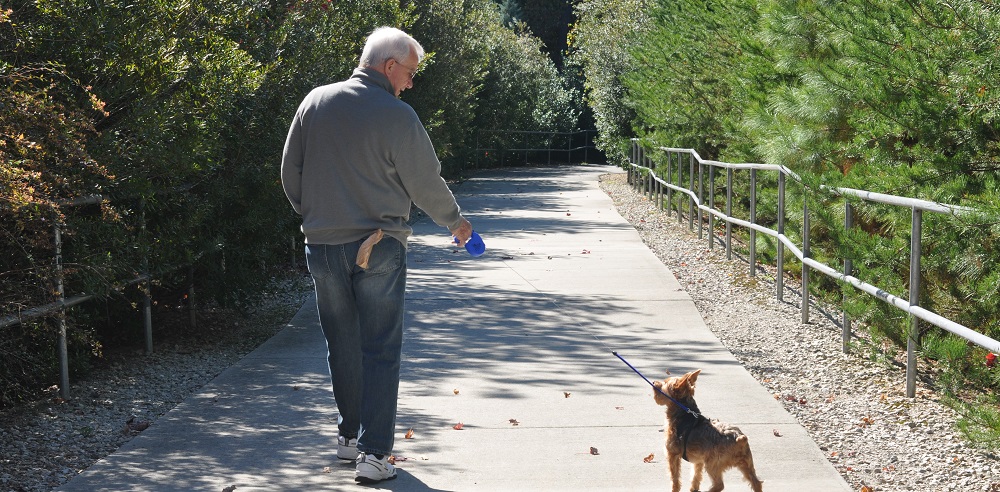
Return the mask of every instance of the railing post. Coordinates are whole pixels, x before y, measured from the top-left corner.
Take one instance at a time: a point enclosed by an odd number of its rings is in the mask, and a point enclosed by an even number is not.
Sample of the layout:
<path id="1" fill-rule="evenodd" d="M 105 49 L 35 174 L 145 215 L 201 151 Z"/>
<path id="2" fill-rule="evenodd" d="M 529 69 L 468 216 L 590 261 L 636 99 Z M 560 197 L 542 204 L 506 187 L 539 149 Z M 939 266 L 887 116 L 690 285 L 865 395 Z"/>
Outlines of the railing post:
<path id="1" fill-rule="evenodd" d="M 639 177 L 638 175 L 637 178 L 642 178 L 636 180 L 640 183 L 639 188 L 641 194 L 645 194 L 645 182 L 644 175 L 641 168 L 645 160 L 646 151 L 645 147 L 640 147 L 640 152 L 637 171 L 641 172 Z"/>
<path id="2" fill-rule="evenodd" d="M 682 166 L 681 159 L 681 155 L 682 154 L 678 153 L 677 158 L 677 180 L 675 185 L 680 188 L 682 187 L 683 179 Z M 681 224 L 683 220 L 682 212 L 682 208 L 683 194 L 678 193 L 678 200 L 676 209 L 677 213 L 678 224 Z"/>
<path id="3" fill-rule="evenodd" d="M 727 218 L 731 218 L 732 214 L 732 194 L 733 168 L 727 168 L 727 175 L 726 210 L 726 214 Z M 727 220 L 726 223 L 725 235 L 726 249 L 726 256 L 728 260 L 732 260 L 732 223 Z"/>
<path id="4" fill-rule="evenodd" d="M 757 174 L 756 169 L 750 169 L 750 215 L 749 222 L 756 225 L 756 188 Z M 749 274 L 752 278 L 756 273 L 756 231 L 751 228 L 749 234 Z"/>
<path id="5" fill-rule="evenodd" d="M 196 307 L 195 288 L 195 280 L 194 267 L 190 266 L 188 272 L 189 289 L 188 296 L 188 307 L 191 327 L 196 329 L 197 325 Z"/>
<path id="6" fill-rule="evenodd" d="M 849 352 L 849 344 L 852 330 L 851 325 L 851 320 L 847 312 L 846 305 L 849 297 L 845 288 L 843 299 L 842 338 L 842 350 L 845 354 Z M 853 226 L 853 211 L 851 203 L 845 200 L 845 222 L 844 220 L 845 231 L 850 231 Z M 852 260 L 848 258 L 844 258 L 844 275 L 848 276 L 852 275 Z"/>
<path id="7" fill-rule="evenodd" d="M 803 240 L 803 247 L 802 249 L 803 259 L 801 267 L 801 290 L 802 288 L 801 320 L 804 324 L 809 322 L 809 292 L 808 288 L 809 280 L 809 268 L 804 259 L 810 257 L 809 234 L 810 227 L 809 220 L 808 204 L 805 196 L 803 194 L 803 228 L 802 232 Z"/>
<path id="8" fill-rule="evenodd" d="M 694 162 L 694 155 L 689 153 L 689 183 L 688 190 L 693 192 L 694 188 L 695 173 Z M 689 195 L 689 231 L 694 231 L 695 203 L 695 199 Z"/>
<path id="9" fill-rule="evenodd" d="M 922 211 L 916 207 L 912 208 L 911 231 L 909 289 L 909 306 L 919 306 L 921 249 Z M 909 326 L 909 332 L 907 344 L 906 395 L 910 398 L 915 397 L 915 383 L 917 368 L 916 352 L 918 347 L 919 331 L 919 320 L 912 313 L 908 315 Z"/>
<path id="10" fill-rule="evenodd" d="M 551 166 L 552 144 L 554 139 L 555 133 L 551 132 L 547 140 L 547 164 Z"/>
<path id="11" fill-rule="evenodd" d="M 572 164 L 572 144 L 573 138 L 572 133 L 568 133 L 567 136 L 567 164 Z"/>
<path id="12" fill-rule="evenodd" d="M 650 201 L 655 200 L 656 198 L 656 172 L 652 157 L 646 157 L 646 168 L 649 169 L 649 197 Z"/>
<path id="13" fill-rule="evenodd" d="M 528 133 L 522 133 L 522 148 L 524 151 L 524 164 L 527 165 L 528 163 Z"/>
<path id="14" fill-rule="evenodd" d="M 709 204 L 709 208 L 714 211 L 715 209 L 715 186 L 714 188 L 715 180 L 715 166 L 710 164 L 709 169 L 708 196 Z M 714 248 L 714 214 L 709 212 L 708 219 L 708 246 L 710 250 Z"/>
<path id="15" fill-rule="evenodd" d="M 142 210 L 140 218 L 141 222 L 141 237 L 143 238 L 144 248 L 142 262 L 143 272 L 146 276 L 143 300 L 144 323 L 145 345 L 146 353 L 149 354 L 153 352 L 152 339 L 151 308 L 151 290 L 152 286 L 151 277 L 149 271 L 149 249 L 150 241 L 148 241 L 145 217 L 145 203 L 144 199 L 141 205 Z"/>
<path id="16" fill-rule="evenodd" d="M 704 164 L 699 162 L 698 167 L 698 200 L 699 204 L 704 204 L 704 193 L 703 184 Z M 703 239 L 703 210 L 699 205 L 698 212 L 698 238 Z"/>
<path id="17" fill-rule="evenodd" d="M 655 174 L 658 179 L 655 180 L 656 186 L 656 209 L 662 211 L 663 207 L 663 203 L 664 187 L 662 183 L 662 175 L 661 177 L 658 172 Z M 654 170 L 659 166 L 654 165 Z"/>
<path id="18" fill-rule="evenodd" d="M 783 300 L 783 284 L 784 278 L 783 274 L 784 254 L 784 244 L 779 240 L 784 237 L 785 215 L 785 186 L 786 178 L 784 173 L 779 170 L 778 179 L 778 203 L 777 232 L 779 239 L 777 242 L 776 261 L 776 276 L 775 280 L 776 288 L 776 298 L 779 302 Z"/>
<path id="19" fill-rule="evenodd" d="M 58 352 L 60 364 L 60 397 L 66 400 L 70 400 L 69 374 L 66 311 L 65 305 L 60 309 L 58 317 L 59 329 Z M 58 217 L 54 222 L 55 262 L 58 300 L 63 304 L 65 303 L 65 292 L 62 261 L 62 250 L 61 227 Z"/>
<path id="20" fill-rule="evenodd" d="M 668 151 L 666 154 L 667 155 L 666 170 L 666 174 L 664 180 L 667 183 L 671 183 L 673 155 L 673 152 Z M 672 212 L 672 205 L 673 189 L 667 186 L 666 193 L 666 202 L 665 200 L 666 216 L 669 218 Z"/>

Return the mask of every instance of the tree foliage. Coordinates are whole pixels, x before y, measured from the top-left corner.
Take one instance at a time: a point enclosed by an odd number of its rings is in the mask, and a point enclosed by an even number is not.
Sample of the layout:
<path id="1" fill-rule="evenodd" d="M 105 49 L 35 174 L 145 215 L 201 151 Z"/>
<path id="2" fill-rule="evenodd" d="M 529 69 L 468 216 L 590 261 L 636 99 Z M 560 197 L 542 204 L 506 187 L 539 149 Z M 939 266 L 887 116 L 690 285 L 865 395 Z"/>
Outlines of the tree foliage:
<path id="1" fill-rule="evenodd" d="M 793 186 L 794 211 L 807 202 L 816 216 L 810 228 L 813 257 L 853 259 L 856 275 L 887 291 L 905 295 L 909 286 L 910 209 L 853 203 L 853 229 L 844 230 L 844 199 L 820 191 L 841 186 L 968 207 L 974 211 L 949 215 L 925 213 L 923 220 L 920 305 L 997 339 L 1000 334 L 1000 220 L 1000 166 L 999 75 L 995 68 L 1000 62 L 1000 7 L 987 0 L 826 1 L 768 0 L 657 0 L 648 12 L 648 22 L 628 13 L 625 0 L 593 0 L 580 3 L 573 44 L 587 78 L 587 95 L 606 145 L 640 136 L 648 145 L 693 147 L 704 157 L 737 162 L 753 161 L 784 165 L 796 172 L 812 193 L 802 194 Z M 909 328 L 903 313 L 870 296 L 850 295 L 846 308 L 878 337 L 905 345 Z M 976 374 L 982 350 L 962 341 L 956 344 L 927 327 L 922 328 L 925 353 L 955 374 Z M 618 45 L 609 42 L 608 25 L 641 25 L 645 33 L 639 40 Z M 763 222 L 775 220 L 773 197 L 763 196 Z M 825 279 L 820 294 L 839 298 L 840 287 Z M 734 185 L 738 196 L 747 196 L 745 180 Z M 793 212 L 785 231 L 799 229 Z"/>
<path id="2" fill-rule="evenodd" d="M 424 120 L 449 173 L 456 173 L 474 145 L 476 119 L 516 125 L 563 128 L 575 121 L 572 91 L 563 90 L 559 75 L 541 53 L 538 41 L 503 28 L 498 7 L 490 0 L 403 2 L 392 0 L 101 0 L 4 0 L 0 7 L 0 241 L 6 254 L 0 259 L 0 316 L 55 301 L 53 224 L 61 222 L 68 294 L 89 293 L 116 301 L 92 306 L 74 307 L 71 349 L 84 362 L 106 344 L 131 343 L 141 319 L 134 310 L 141 294 L 132 281 L 147 271 L 155 281 L 152 292 L 172 304 L 192 273 L 200 295 L 231 306 L 250 302 L 277 268 L 286 268 L 299 223 L 281 191 L 277 169 L 288 124 L 301 98 L 314 87 L 344 79 L 356 68 L 365 37 L 377 26 L 392 25 L 412 32 L 429 53 L 413 90 L 403 94 Z M 55 329 L 43 319 L 0 329 L 0 355 L 30 354 L 0 369 L 0 405 L 17 399 L 27 389 L 52 380 Z M 501 96 L 527 102 L 511 108 Z"/>
<path id="3" fill-rule="evenodd" d="M 567 66 L 571 69 L 583 72 L 585 100 L 593 115 L 594 123 L 598 133 L 597 145 L 607 156 L 609 161 L 623 166 L 628 156 L 629 139 L 634 136 L 633 125 L 638 124 L 638 119 L 633 108 L 626 103 L 626 91 L 623 80 L 634 69 L 630 52 L 633 46 L 645 36 L 648 24 L 648 9 L 652 0 L 583 0 L 576 7 L 577 20 L 569 34 Z"/>

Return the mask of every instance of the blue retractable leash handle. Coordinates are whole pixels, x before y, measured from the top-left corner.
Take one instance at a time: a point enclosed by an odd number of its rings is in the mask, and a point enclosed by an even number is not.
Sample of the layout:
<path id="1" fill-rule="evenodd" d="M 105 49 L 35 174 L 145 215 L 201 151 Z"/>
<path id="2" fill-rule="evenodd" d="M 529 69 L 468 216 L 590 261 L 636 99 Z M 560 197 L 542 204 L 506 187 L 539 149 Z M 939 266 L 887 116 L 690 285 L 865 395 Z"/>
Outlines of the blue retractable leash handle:
<path id="1" fill-rule="evenodd" d="M 482 238 L 474 230 L 465 245 L 465 248 L 470 255 L 474 257 L 481 256 L 485 252 L 486 248 Z M 454 237 L 454 242 L 458 244 L 458 239 Z"/>

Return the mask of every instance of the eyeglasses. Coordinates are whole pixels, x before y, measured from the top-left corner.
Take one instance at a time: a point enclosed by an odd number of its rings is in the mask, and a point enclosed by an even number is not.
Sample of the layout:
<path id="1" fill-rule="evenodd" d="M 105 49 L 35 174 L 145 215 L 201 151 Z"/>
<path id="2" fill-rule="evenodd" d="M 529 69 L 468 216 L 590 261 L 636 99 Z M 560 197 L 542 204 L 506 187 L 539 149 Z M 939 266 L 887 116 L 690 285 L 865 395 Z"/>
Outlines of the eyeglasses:
<path id="1" fill-rule="evenodd" d="M 408 77 L 411 81 L 413 79 L 416 73 L 417 69 L 408 67 L 395 58 L 391 59 L 393 60 L 398 64 L 407 70 Z"/>

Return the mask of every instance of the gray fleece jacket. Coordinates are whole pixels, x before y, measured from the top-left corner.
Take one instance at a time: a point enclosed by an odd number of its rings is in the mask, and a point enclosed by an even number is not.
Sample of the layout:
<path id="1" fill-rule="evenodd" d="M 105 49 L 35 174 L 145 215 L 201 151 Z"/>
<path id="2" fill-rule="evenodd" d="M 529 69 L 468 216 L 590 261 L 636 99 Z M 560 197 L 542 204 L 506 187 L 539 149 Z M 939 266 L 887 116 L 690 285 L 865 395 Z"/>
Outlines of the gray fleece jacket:
<path id="1" fill-rule="evenodd" d="M 359 67 L 348 80 L 315 88 L 302 101 L 291 124 L 284 148 L 281 166 L 281 179 L 285 194 L 296 212 L 302 215 L 302 229 L 307 244 L 341 244 L 365 238 L 377 229 L 405 244 L 412 230 L 407 223 L 412 203 L 427 213 L 439 225 L 454 230 L 461 222 L 460 208 L 440 173 L 440 164 L 425 129 L 413 109 L 394 95 L 390 81 L 382 73 Z"/>

